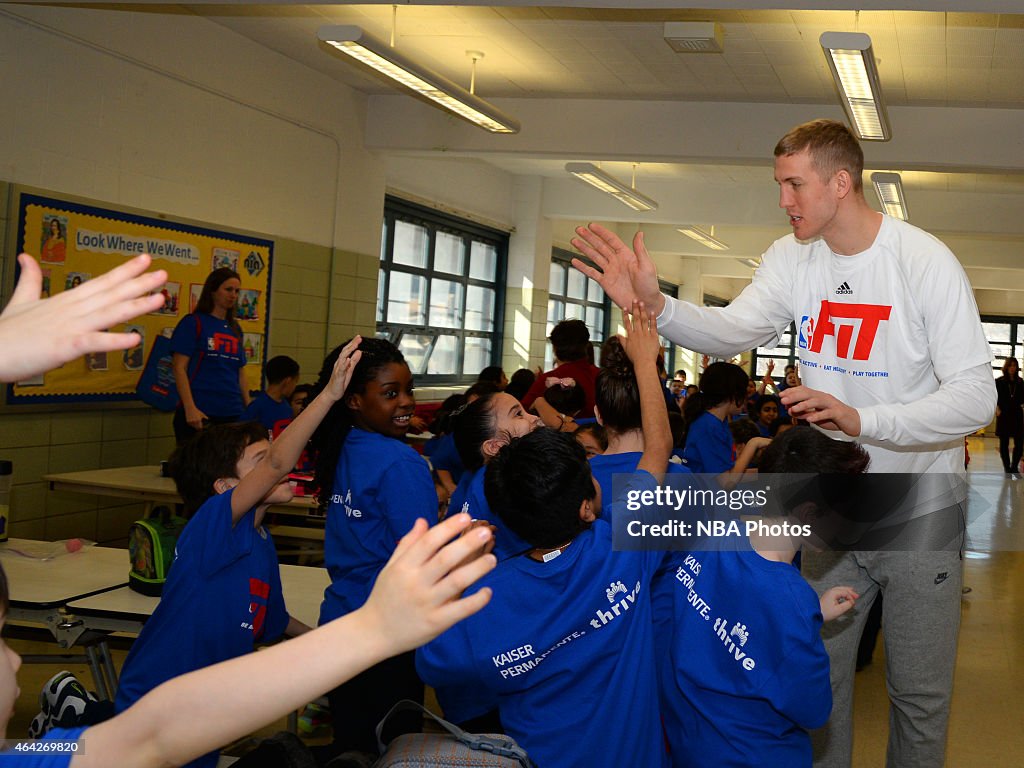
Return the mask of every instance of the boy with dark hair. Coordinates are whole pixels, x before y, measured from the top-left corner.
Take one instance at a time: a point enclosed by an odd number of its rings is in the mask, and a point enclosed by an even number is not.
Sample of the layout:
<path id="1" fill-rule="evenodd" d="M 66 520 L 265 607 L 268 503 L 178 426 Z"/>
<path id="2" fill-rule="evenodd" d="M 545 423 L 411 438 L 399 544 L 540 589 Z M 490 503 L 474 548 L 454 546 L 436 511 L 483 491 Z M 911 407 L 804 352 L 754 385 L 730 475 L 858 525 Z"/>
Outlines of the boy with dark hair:
<path id="1" fill-rule="evenodd" d="M 250 423 L 218 425 L 205 429 L 176 451 L 171 460 L 172 475 L 187 507 L 194 513 L 179 539 L 160 603 L 136 640 L 124 664 L 115 701 L 117 712 L 123 712 L 149 691 L 171 678 L 250 652 L 254 643 L 272 641 L 283 635 L 294 636 L 310 630 L 285 611 L 275 547 L 261 522 L 269 505 L 288 502 L 293 495 L 286 478 L 316 427 L 342 395 L 361 356 L 358 336 L 340 354 L 329 383 L 272 445 L 263 427 Z M 217 764 L 217 752 L 210 752 L 189 765 L 205 768 Z"/>
<path id="2" fill-rule="evenodd" d="M 669 635 L 666 652 L 660 655 L 661 709 L 674 768 L 709 765 L 737 768 L 753 765 L 810 767 L 811 741 L 807 731 L 827 722 L 832 706 L 828 656 L 821 638 L 821 624 L 850 610 L 858 596 L 850 587 L 832 587 L 819 598 L 792 563 L 800 547 L 800 537 L 761 535 L 762 527 L 735 545 L 675 554 L 668 559 L 672 566 L 658 582 L 658 635 Z M 761 473 L 862 474 L 868 465 L 867 453 L 856 443 L 835 441 L 809 427 L 796 427 L 770 444 L 759 458 Z M 794 524 L 811 524 L 823 511 L 818 493 L 807 495 L 782 480 L 770 486 L 780 499 L 781 515 L 760 518 L 767 525 L 788 521 Z M 706 615 L 695 610 L 690 598 L 697 593 L 707 608 Z"/>
<path id="3" fill-rule="evenodd" d="M 666 758 L 658 711 L 649 585 L 664 556 L 661 552 L 613 552 L 610 524 L 596 516 L 601 502 L 582 447 L 571 436 L 540 428 L 505 445 L 486 467 L 485 488 L 488 502 L 509 528 L 530 543 L 532 550 L 501 562 L 488 583 L 493 589 L 492 603 L 478 621 L 468 621 L 417 651 L 417 668 L 425 683 L 466 690 L 479 697 L 496 696 L 502 724 L 538 765 L 580 766 L 611 765 L 664 766 Z M 623 343 L 636 368 L 647 443 L 634 482 L 653 486 L 652 473 L 663 474 L 672 444 L 655 364 L 659 343 L 655 323 L 636 306 L 629 316 L 630 336 Z"/>
<path id="4" fill-rule="evenodd" d="M 599 368 L 593 364 L 593 357 L 589 331 L 583 321 L 576 319 L 567 319 L 560 322 L 554 326 L 549 337 L 553 348 L 555 368 L 537 377 L 521 401 L 524 408 L 530 409 L 537 398 L 543 395 L 549 378 L 572 379 L 582 388 L 585 396 L 585 403 L 579 416 L 586 418 L 592 418 L 595 401 L 595 383 Z"/>
<path id="5" fill-rule="evenodd" d="M 275 426 L 282 421 L 290 421 L 294 415 L 290 399 L 298 384 L 300 369 L 298 362 L 288 356 L 281 355 L 270 358 L 264 369 L 267 384 L 266 389 L 255 396 L 243 412 L 242 420 L 259 422 L 268 430 L 272 430 L 276 434 Z"/>

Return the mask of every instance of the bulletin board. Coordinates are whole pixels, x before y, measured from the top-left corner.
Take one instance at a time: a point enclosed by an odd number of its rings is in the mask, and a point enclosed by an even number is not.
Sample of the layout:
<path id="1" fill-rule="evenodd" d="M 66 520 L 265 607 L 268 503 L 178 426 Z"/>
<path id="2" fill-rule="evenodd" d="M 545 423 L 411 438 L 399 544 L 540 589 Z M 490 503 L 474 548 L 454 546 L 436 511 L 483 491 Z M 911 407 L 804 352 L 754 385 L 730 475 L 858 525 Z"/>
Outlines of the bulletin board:
<path id="1" fill-rule="evenodd" d="M 132 349 L 84 356 L 35 378 L 7 386 L 6 405 L 41 405 L 57 403 L 99 403 L 137 400 L 135 389 L 157 335 L 170 336 L 178 322 L 193 310 L 207 275 L 216 268 L 228 266 L 240 274 L 242 284 L 235 315 L 242 329 L 248 381 L 258 387 L 267 346 L 273 241 L 122 210 L 13 189 L 12 204 L 17 216 L 17 237 L 14 254 L 24 251 L 37 258 L 43 273 L 42 297 L 51 296 L 105 273 L 141 251 L 151 254 L 154 268 L 166 269 L 169 279 L 162 290 L 166 301 L 162 309 L 109 330 L 139 332 L 143 342 Z"/>

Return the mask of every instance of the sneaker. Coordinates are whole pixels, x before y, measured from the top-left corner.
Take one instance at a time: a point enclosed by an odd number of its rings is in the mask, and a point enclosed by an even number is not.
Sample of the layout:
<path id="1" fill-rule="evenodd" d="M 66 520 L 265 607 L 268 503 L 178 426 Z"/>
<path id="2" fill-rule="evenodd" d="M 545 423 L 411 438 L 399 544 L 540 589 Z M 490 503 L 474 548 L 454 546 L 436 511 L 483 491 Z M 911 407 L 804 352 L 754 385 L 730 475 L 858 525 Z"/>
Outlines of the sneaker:
<path id="1" fill-rule="evenodd" d="M 72 728 L 79 724 L 88 704 L 97 700 L 71 672 L 64 671 L 55 676 L 44 686 L 43 693 L 48 701 L 50 714 L 50 727 Z"/>

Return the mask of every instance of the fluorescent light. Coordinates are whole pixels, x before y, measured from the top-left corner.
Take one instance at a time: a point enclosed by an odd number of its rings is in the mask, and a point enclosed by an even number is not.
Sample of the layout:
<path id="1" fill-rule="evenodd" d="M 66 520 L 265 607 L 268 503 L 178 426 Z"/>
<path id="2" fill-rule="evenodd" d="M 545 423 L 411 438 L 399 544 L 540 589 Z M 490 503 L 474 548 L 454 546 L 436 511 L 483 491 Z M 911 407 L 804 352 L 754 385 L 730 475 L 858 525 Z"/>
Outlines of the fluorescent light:
<path id="1" fill-rule="evenodd" d="M 885 107 L 870 37 L 862 33 L 824 32 L 819 39 L 838 89 L 842 104 L 857 135 L 863 140 L 888 141 L 891 137 L 891 131 Z"/>
<path id="2" fill-rule="evenodd" d="M 871 174 L 871 179 L 881 204 L 884 212 L 889 215 L 904 221 L 908 221 L 909 217 L 902 186 L 901 177 L 899 173 L 888 173 L 879 172 Z"/>
<path id="3" fill-rule="evenodd" d="M 497 133 L 517 133 L 521 127 L 517 121 L 501 112 L 498 108 L 457 85 L 443 76 L 409 60 L 389 45 L 370 36 L 359 26 L 322 26 L 318 31 L 318 38 L 339 51 L 373 69 L 455 115 L 489 131 Z"/>
<path id="4" fill-rule="evenodd" d="M 724 243 L 702 229 L 695 226 L 677 227 L 677 231 L 695 240 L 710 249 L 721 251 L 729 250 L 729 246 Z"/>
<path id="5" fill-rule="evenodd" d="M 658 209 L 658 203 L 635 189 L 621 182 L 591 163 L 581 162 L 570 162 L 565 165 L 565 170 L 577 178 L 614 197 L 624 204 L 637 211 L 649 211 Z"/>
<path id="6" fill-rule="evenodd" d="M 737 260 L 741 263 L 755 269 L 759 267 L 760 263 L 758 260 L 750 258 L 741 258 Z"/>

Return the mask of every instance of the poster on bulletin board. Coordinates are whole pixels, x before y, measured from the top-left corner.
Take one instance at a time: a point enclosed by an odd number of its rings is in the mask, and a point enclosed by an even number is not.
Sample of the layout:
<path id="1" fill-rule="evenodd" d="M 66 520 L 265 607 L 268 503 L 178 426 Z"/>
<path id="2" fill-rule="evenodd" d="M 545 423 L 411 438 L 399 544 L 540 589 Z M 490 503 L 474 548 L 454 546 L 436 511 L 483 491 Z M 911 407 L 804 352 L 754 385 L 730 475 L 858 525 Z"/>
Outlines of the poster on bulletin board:
<path id="1" fill-rule="evenodd" d="M 143 251 L 152 255 L 153 267 L 167 270 L 168 280 L 161 291 L 166 299 L 161 309 L 109 330 L 139 332 L 143 343 L 129 350 L 87 355 L 37 377 L 7 386 L 6 405 L 42 405 L 60 403 L 98 403 L 137 400 L 135 389 L 155 339 L 160 335 L 170 336 L 178 322 L 194 309 L 208 274 L 215 269 L 228 266 L 239 274 L 242 283 L 235 314 L 242 331 L 250 388 L 258 389 L 267 345 L 273 241 L 125 211 L 15 190 L 14 201 L 18 222 L 16 250 L 38 257 L 42 271 L 42 297 L 52 296 L 98 276 Z"/>

